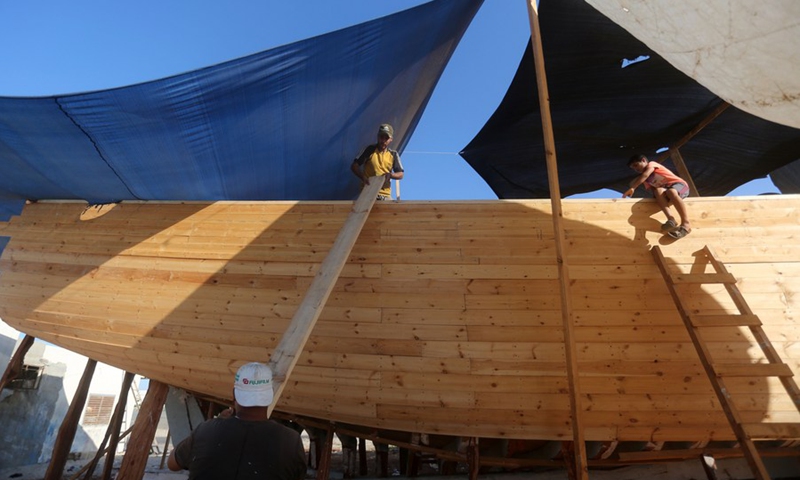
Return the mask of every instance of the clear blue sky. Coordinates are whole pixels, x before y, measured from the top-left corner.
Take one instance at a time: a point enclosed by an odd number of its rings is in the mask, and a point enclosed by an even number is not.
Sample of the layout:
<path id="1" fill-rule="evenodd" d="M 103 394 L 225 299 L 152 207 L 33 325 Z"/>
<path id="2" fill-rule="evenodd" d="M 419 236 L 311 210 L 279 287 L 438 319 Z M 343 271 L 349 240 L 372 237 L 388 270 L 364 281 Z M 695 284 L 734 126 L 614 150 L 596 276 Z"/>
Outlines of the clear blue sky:
<path id="1" fill-rule="evenodd" d="M 189 71 L 367 21 L 424 3 L 427 0 L 215 0 L 147 0 L 127 1 L 92 0 L 0 2 L 0 96 L 41 96 L 89 91 L 133 84 Z M 530 34 L 525 0 L 485 0 L 445 71 L 418 126 L 402 156 L 407 178 L 402 183 L 402 198 L 409 200 L 440 199 L 483 199 L 497 197 L 457 153 L 476 135 L 501 101 L 521 59 Z M 733 194 L 778 192 L 769 180 L 763 178 L 738 189 Z M 617 192 L 601 191 L 591 196 L 616 197 Z"/>

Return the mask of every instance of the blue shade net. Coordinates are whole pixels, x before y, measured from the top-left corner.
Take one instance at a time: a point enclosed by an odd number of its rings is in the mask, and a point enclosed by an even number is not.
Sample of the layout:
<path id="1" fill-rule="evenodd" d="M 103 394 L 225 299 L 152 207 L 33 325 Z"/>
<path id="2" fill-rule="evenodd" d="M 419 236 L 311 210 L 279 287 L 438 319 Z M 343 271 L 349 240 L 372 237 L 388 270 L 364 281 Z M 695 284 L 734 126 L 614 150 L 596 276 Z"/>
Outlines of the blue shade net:
<path id="1" fill-rule="evenodd" d="M 446 65 L 483 0 L 457 1 L 437 0 L 418 7 L 366 23 L 177 76 L 136 85 L 95 92 L 39 98 L 0 98 L 0 215 L 17 214 L 26 199 L 81 199 L 93 204 L 132 200 L 340 200 L 354 198 L 359 189 L 358 179 L 349 173 L 349 164 L 363 146 L 375 141 L 378 125 L 387 121 L 395 127 L 395 147 L 403 151 Z"/>
<path id="2" fill-rule="evenodd" d="M 633 153 L 642 153 L 655 160 L 659 149 L 673 145 L 691 131 L 723 102 L 720 98 L 669 64 L 655 52 L 582 0 L 541 0 L 539 13 L 561 192 L 564 196 L 607 188 L 623 192 L 634 174 L 625 164 Z M 800 176 L 800 130 L 769 122 L 729 106 L 725 111 L 679 149 L 701 196 L 724 195 L 740 185 L 769 174 L 783 193 L 798 192 Z M 550 196 L 537 86 L 530 44 L 506 95 L 494 114 L 461 154 L 501 198 L 545 198 Z M 672 162 L 668 159 L 663 162 L 673 168 Z"/>

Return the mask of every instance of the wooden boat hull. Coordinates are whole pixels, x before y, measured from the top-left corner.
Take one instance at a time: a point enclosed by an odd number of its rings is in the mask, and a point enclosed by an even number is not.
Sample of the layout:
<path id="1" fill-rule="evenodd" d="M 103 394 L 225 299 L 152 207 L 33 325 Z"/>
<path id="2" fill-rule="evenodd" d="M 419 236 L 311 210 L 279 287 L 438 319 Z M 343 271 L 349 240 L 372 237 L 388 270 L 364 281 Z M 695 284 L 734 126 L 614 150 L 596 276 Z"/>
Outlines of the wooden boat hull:
<path id="1" fill-rule="evenodd" d="M 560 290 L 549 200 L 452 202 L 379 202 L 374 208 L 276 407 L 278 411 L 385 429 L 467 436 L 552 440 L 571 438 Z M 0 234 L 11 238 L 0 259 L 0 318 L 18 330 L 123 369 L 202 394 L 230 399 L 232 374 L 242 362 L 269 359 L 350 210 L 351 202 L 128 203 L 87 208 L 83 203 L 55 202 L 28 204 L 21 215 L 0 226 Z M 563 207 L 585 440 L 658 441 L 726 440 L 734 438 L 648 247 L 659 244 L 675 270 L 694 271 L 705 268 L 693 254 L 708 244 L 728 267 L 785 362 L 800 373 L 800 196 L 688 199 L 696 230 L 676 242 L 659 233 L 662 217 L 652 200 L 564 200 Z M 727 383 L 748 422 L 793 420 L 798 414 L 778 382 L 745 378 Z M 744 329 L 728 328 L 713 335 L 708 344 L 720 362 L 756 362 L 760 352 Z M 719 313 L 735 311 L 722 287 L 706 287 L 688 298 L 698 312 Z"/>

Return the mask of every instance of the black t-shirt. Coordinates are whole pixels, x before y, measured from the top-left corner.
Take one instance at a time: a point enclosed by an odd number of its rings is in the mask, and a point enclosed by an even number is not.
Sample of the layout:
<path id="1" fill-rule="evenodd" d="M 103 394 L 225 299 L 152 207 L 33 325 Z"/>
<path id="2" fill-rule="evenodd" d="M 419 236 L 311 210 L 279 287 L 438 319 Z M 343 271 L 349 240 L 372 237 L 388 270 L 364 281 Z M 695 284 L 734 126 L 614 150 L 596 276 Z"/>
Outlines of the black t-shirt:
<path id="1" fill-rule="evenodd" d="M 225 419 L 213 419 L 199 425 L 192 433 L 175 448 L 174 458 L 181 467 L 188 468 L 190 480 L 298 480 L 306 478 L 306 462 L 304 449 L 300 436 L 297 432 L 274 421 L 247 421 L 235 418 Z"/>

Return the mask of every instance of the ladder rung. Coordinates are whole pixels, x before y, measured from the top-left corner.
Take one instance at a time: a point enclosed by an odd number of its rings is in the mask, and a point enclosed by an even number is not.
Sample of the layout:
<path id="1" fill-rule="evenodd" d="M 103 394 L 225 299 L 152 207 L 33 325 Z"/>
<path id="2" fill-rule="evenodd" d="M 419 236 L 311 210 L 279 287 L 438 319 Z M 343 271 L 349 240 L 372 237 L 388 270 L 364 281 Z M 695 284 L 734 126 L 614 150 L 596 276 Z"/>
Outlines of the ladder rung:
<path id="1" fill-rule="evenodd" d="M 800 423 L 749 423 L 741 425 L 751 439 L 783 439 L 800 438 Z"/>
<path id="2" fill-rule="evenodd" d="M 680 273 L 678 274 L 671 274 L 670 277 L 671 281 L 675 284 L 681 283 L 698 284 L 736 284 L 736 279 L 731 273 L 706 273 L 700 274 Z"/>
<path id="3" fill-rule="evenodd" d="M 713 366 L 714 370 L 719 377 L 768 377 L 772 376 L 779 377 L 792 377 L 793 373 L 790 367 L 784 363 L 765 363 L 761 364 L 717 364 Z"/>
<path id="4" fill-rule="evenodd" d="M 756 315 L 734 314 L 723 314 L 721 315 L 690 315 L 691 323 L 696 327 L 719 327 L 742 326 L 761 326 L 762 324 L 758 316 Z"/>

